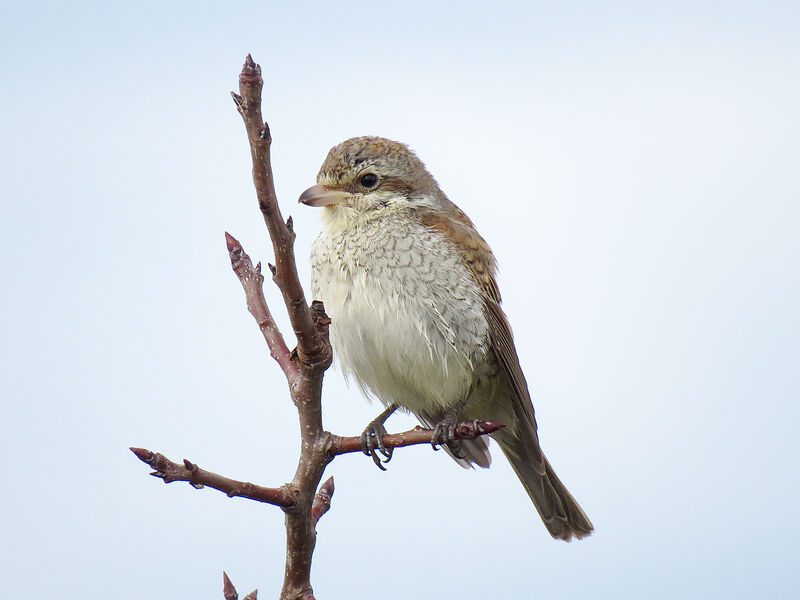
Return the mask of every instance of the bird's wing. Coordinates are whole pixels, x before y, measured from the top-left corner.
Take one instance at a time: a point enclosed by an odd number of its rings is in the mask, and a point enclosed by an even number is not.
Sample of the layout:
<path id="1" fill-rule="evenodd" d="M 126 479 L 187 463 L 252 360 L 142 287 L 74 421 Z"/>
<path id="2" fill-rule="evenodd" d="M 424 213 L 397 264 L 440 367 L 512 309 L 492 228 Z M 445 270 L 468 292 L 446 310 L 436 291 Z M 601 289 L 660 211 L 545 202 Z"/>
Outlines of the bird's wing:
<path id="1" fill-rule="evenodd" d="M 419 211 L 420 219 L 423 225 L 444 235 L 458 248 L 465 261 L 466 265 L 488 298 L 499 304 L 501 300 L 495 278 L 496 266 L 496 261 L 487 242 L 479 235 L 471 221 L 456 205 L 450 203 L 454 211 L 455 218 L 444 217 L 440 212 L 429 210 Z"/>
<path id="2" fill-rule="evenodd" d="M 485 303 L 485 311 L 489 324 L 489 330 L 492 347 L 510 386 L 514 413 L 516 418 L 518 429 L 515 436 L 521 441 L 529 460 L 538 474 L 545 474 L 545 460 L 538 441 L 537 425 L 530 395 L 525 377 L 521 368 L 510 327 L 504 313 L 498 303 L 488 300 Z"/>
<path id="3" fill-rule="evenodd" d="M 455 204 L 449 203 L 455 211 L 450 211 L 456 218 L 449 218 L 436 211 L 421 211 L 420 216 L 422 224 L 446 236 L 458 249 L 472 275 L 481 288 L 484 296 L 484 311 L 488 321 L 491 344 L 507 381 L 517 423 L 520 430 L 514 434 L 522 442 L 526 452 L 537 473 L 544 474 L 545 462 L 538 440 L 537 427 L 532 403 L 526 380 L 520 365 L 509 323 L 500 305 L 501 299 L 495 276 L 496 262 L 489 246 L 477 231 L 469 218 Z"/>

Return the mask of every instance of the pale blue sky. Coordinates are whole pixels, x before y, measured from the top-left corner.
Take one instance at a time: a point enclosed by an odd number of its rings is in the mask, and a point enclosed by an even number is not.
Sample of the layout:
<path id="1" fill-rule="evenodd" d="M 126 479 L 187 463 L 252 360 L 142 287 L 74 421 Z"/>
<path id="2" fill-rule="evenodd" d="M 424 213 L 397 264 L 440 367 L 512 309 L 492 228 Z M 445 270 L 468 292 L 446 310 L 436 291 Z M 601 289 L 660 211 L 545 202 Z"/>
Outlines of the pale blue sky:
<path id="1" fill-rule="evenodd" d="M 416 149 L 450 197 L 472 217 L 499 257 L 501 289 L 536 405 L 543 448 L 598 528 L 590 539 L 568 545 L 551 540 L 502 456 L 489 471 L 467 472 L 423 447 L 398 452 L 386 474 L 358 455 L 337 459 L 329 469 L 338 484 L 332 509 L 320 524 L 313 580 L 319 599 L 378 595 L 384 598 L 793 598 L 800 585 L 797 460 L 800 215 L 800 9 L 792 2 L 571 3 L 460 3 L 458 8 L 408 2 L 388 8 L 374 3 L 259 3 L 245 14 L 211 3 L 76 3 L 4 4 L 0 9 L 0 197 L 3 207 L 0 375 L 3 403 L 0 444 L 5 461 L 0 508 L 4 538 L 0 567 L 6 596 L 220 597 L 223 568 L 243 593 L 257 586 L 266 599 L 277 595 L 283 570 L 283 520 L 279 510 L 176 484 L 163 487 L 126 449 L 141 445 L 232 476 L 276 486 L 292 477 L 297 453 L 296 418 L 283 381 L 248 313 L 225 251 L 223 230 L 232 231 L 256 259 L 270 260 L 271 252 L 254 198 L 244 131 L 228 94 L 248 51 L 265 68 L 265 112 L 273 129 L 276 183 L 284 212 L 295 217 L 300 274 L 308 281 L 307 251 L 319 228 L 318 215 L 295 200 L 313 180 L 329 146 L 354 135 L 377 134 L 402 140 Z M 325 426 L 339 434 L 357 434 L 377 412 L 331 370 L 325 387 Z M 270 303 L 285 324 L 276 290 L 268 287 Z M 411 426 L 409 417 L 394 417 L 390 430 Z"/>

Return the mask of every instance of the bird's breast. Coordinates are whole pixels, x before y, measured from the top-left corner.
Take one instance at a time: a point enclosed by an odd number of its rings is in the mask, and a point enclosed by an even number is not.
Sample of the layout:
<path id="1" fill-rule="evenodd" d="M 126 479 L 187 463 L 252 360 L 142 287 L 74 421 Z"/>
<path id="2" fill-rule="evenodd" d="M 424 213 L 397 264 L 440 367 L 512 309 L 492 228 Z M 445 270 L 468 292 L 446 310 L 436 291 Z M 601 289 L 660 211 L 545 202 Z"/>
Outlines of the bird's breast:
<path id="1" fill-rule="evenodd" d="M 354 224 L 340 231 L 330 227 L 323 230 L 312 250 L 312 289 L 315 299 L 321 299 L 331 320 L 331 339 L 335 354 L 344 372 L 354 377 L 361 387 L 385 403 L 397 402 L 411 410 L 432 413 L 457 401 L 471 384 L 475 366 L 485 355 L 488 343 L 488 331 L 480 290 L 453 246 L 443 237 L 418 224 L 399 217 Z"/>

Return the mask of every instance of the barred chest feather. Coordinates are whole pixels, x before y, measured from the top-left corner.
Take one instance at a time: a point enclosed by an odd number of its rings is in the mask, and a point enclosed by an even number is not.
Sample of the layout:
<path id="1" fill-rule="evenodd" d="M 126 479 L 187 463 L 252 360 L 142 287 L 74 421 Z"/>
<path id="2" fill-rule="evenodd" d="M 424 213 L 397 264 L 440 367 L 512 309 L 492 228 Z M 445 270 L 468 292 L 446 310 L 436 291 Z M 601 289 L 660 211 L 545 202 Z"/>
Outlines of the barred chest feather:
<path id="1" fill-rule="evenodd" d="M 311 256 L 313 298 L 322 300 L 332 322 L 330 331 L 334 353 L 345 375 L 353 377 L 365 392 L 387 405 L 395 401 L 412 411 L 435 414 L 458 401 L 473 383 L 476 365 L 484 364 L 489 343 L 488 331 L 480 289 L 470 275 L 454 247 L 445 237 L 402 214 L 387 211 L 383 214 L 359 215 L 335 209 L 337 214 L 327 214 L 323 231 L 313 245 Z"/>

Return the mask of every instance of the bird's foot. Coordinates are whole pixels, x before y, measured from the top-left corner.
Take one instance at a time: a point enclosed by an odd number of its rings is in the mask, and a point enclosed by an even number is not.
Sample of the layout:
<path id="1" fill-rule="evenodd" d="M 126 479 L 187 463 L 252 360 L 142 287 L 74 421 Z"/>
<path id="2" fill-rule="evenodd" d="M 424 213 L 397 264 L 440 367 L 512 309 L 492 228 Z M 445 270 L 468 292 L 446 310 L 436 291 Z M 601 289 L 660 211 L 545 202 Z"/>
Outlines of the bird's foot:
<path id="1" fill-rule="evenodd" d="M 465 458 L 462 448 L 463 445 L 461 440 L 455 438 L 455 430 L 457 425 L 460 421 L 460 406 L 449 411 L 442 420 L 435 425 L 433 435 L 431 439 L 431 445 L 435 451 L 439 449 L 438 446 L 446 446 L 455 458 L 461 459 Z"/>
<path id="2" fill-rule="evenodd" d="M 386 470 L 382 463 L 387 463 L 391 460 L 393 448 L 386 448 L 382 440 L 382 436 L 387 433 L 382 421 L 377 419 L 370 422 L 361 434 L 361 449 L 363 453 L 371 457 L 378 468 L 382 470 Z M 386 460 L 382 460 L 380 455 L 384 456 Z"/>
<path id="3" fill-rule="evenodd" d="M 364 454 L 371 457 L 373 461 L 380 470 L 386 470 L 382 463 L 387 463 L 391 460 L 393 452 L 393 448 L 387 448 L 384 444 L 382 438 L 387 432 L 384 426 L 386 420 L 398 406 L 391 405 L 375 419 L 368 424 L 361 435 L 361 449 Z M 380 455 L 386 458 L 382 460 Z"/>

